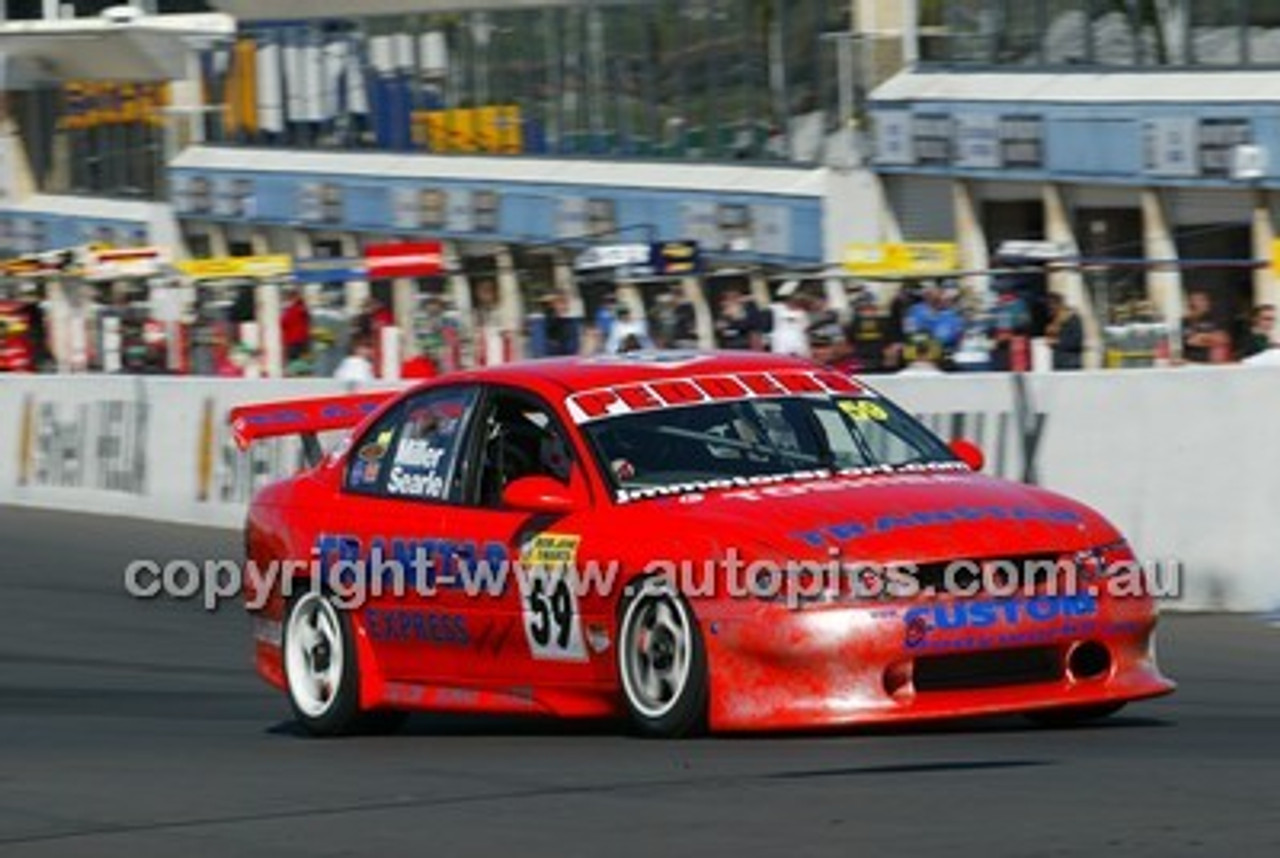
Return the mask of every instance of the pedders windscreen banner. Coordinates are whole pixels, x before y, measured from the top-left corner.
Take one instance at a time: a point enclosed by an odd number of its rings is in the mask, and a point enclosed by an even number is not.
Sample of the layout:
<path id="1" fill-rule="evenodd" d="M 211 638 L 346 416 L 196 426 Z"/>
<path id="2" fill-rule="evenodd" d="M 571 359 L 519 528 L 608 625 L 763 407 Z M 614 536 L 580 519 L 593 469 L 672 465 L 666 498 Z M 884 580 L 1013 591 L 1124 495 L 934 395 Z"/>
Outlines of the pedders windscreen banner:
<path id="1" fill-rule="evenodd" d="M 365 261 L 368 277 L 374 279 L 417 278 L 438 276 L 444 272 L 443 249 L 441 242 L 426 241 L 371 244 L 365 247 Z"/>

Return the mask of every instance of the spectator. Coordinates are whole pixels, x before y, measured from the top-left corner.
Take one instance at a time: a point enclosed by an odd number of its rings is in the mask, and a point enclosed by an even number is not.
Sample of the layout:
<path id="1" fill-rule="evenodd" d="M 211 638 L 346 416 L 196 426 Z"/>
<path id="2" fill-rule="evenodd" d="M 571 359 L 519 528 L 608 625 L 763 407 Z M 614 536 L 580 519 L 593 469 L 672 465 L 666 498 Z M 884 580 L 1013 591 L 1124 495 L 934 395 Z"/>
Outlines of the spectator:
<path id="1" fill-rule="evenodd" d="M 609 288 L 602 296 L 600 305 L 595 314 L 594 321 L 597 348 L 607 351 L 606 346 L 611 341 L 612 329 L 617 317 L 617 295 L 615 289 Z"/>
<path id="2" fill-rule="evenodd" d="M 639 336 L 634 333 L 627 333 L 618 346 L 617 353 L 622 354 L 633 352 L 642 351 L 645 347 Z"/>
<path id="3" fill-rule="evenodd" d="M 1190 363 L 1219 363 L 1224 362 L 1229 351 L 1230 339 L 1226 331 L 1214 318 L 1211 300 L 1207 292 L 1195 291 L 1188 294 L 1187 303 L 1187 313 L 1182 320 L 1183 360 Z"/>
<path id="4" fill-rule="evenodd" d="M 925 288 L 923 300 L 908 308 L 903 322 L 904 334 L 909 337 L 914 334 L 925 333 L 947 356 L 955 349 L 963 332 L 963 319 L 953 306 L 954 298 L 935 284 L 931 284 Z"/>
<path id="5" fill-rule="evenodd" d="M 439 373 L 434 361 L 428 355 L 420 354 L 403 362 L 401 369 L 400 378 L 408 380 L 423 380 L 433 378 Z"/>
<path id="6" fill-rule="evenodd" d="M 1241 358 L 1248 358 L 1277 347 L 1272 338 L 1276 321 L 1276 309 L 1274 305 L 1267 304 L 1255 307 L 1250 314 L 1250 329 L 1244 341 L 1241 352 Z"/>
<path id="7" fill-rule="evenodd" d="M 369 341 L 364 338 L 357 337 L 353 341 L 351 352 L 339 365 L 334 375 L 334 379 L 351 384 L 363 384 L 373 382 L 376 378 L 373 360 L 374 351 Z"/>
<path id="8" fill-rule="evenodd" d="M 863 373 L 876 373 L 885 371 L 890 367 L 892 359 L 892 344 L 889 340 L 889 321 L 881 315 L 872 295 L 865 290 L 855 295 L 853 320 L 848 327 L 846 337 L 850 344 L 852 356 Z"/>
<path id="9" fill-rule="evenodd" d="M 1024 371 L 1030 368 L 1027 339 L 1031 324 L 1031 316 L 1026 303 L 1016 289 L 1006 286 L 998 288 L 998 297 L 993 311 L 994 345 L 992 352 L 992 368 L 997 371 Z"/>
<path id="10" fill-rule="evenodd" d="M 302 293 L 295 285 L 285 288 L 286 301 L 281 313 L 281 337 L 285 352 L 285 363 L 292 363 L 307 359 L 311 350 L 311 317 Z"/>
<path id="11" fill-rule="evenodd" d="M 1083 367 L 1084 333 L 1082 321 L 1078 313 L 1065 300 L 1059 293 L 1050 293 L 1048 297 L 1049 318 L 1045 331 L 1046 337 L 1052 350 L 1053 366 L 1054 370 L 1079 370 Z"/>
<path id="12" fill-rule="evenodd" d="M 355 339 L 362 339 L 372 344 L 380 343 L 382 329 L 394 325 L 394 318 L 391 312 L 381 301 L 374 297 L 368 297 L 364 303 L 362 311 L 356 318 L 354 334 Z"/>
<path id="13" fill-rule="evenodd" d="M 654 339 L 658 348 L 697 348 L 697 340 L 693 307 L 689 302 L 682 300 L 675 289 L 670 287 L 659 290 L 651 314 L 650 324 Z"/>
<path id="14" fill-rule="evenodd" d="M 759 349 L 761 345 L 759 310 L 754 302 L 745 298 L 741 289 L 735 285 L 728 285 L 721 294 L 718 313 L 714 325 L 716 346 L 721 349 Z"/>
<path id="15" fill-rule="evenodd" d="M 630 306 L 620 302 L 614 310 L 616 317 L 610 327 L 610 335 L 604 350 L 606 354 L 618 354 L 629 351 L 654 348 L 654 344 L 648 330 L 648 325 L 644 319 L 633 319 Z"/>
<path id="16" fill-rule="evenodd" d="M 990 335 L 990 320 L 972 308 L 965 316 L 965 327 L 958 346 L 952 356 L 951 363 L 954 370 L 962 372 L 973 372 L 990 371 L 993 365 L 992 360 L 993 342 Z"/>
<path id="17" fill-rule="evenodd" d="M 551 293 L 546 297 L 545 350 L 547 356 L 570 356 L 579 354 L 581 349 L 581 320 L 570 315 L 568 296 L 558 290 Z"/>
<path id="18" fill-rule="evenodd" d="M 771 325 L 770 348 L 773 353 L 809 357 L 809 315 L 807 309 L 807 302 L 798 282 L 790 279 L 779 288 L 777 295 L 780 300 L 771 306 Z"/>
<path id="19" fill-rule="evenodd" d="M 49 372 L 55 368 L 56 362 L 50 348 L 45 312 L 35 286 L 24 284 L 21 294 L 27 319 L 27 332 L 33 372 Z"/>
<path id="20" fill-rule="evenodd" d="M 903 352 L 906 365 L 899 371 L 898 375 L 938 375 L 942 373 L 940 365 L 942 354 L 940 346 L 925 332 L 918 332 L 911 335 L 904 346 Z"/>
<path id="21" fill-rule="evenodd" d="M 851 375 L 857 373 L 860 368 L 852 350 L 844 329 L 834 318 L 812 328 L 810 335 L 811 356 L 814 361 L 838 372 Z"/>
<path id="22" fill-rule="evenodd" d="M 906 315 L 915 304 L 923 299 L 923 287 L 916 281 L 908 281 L 901 286 L 891 301 L 886 321 L 885 330 L 888 345 L 886 368 L 897 368 L 903 364 L 903 345 L 906 340 L 905 323 Z"/>

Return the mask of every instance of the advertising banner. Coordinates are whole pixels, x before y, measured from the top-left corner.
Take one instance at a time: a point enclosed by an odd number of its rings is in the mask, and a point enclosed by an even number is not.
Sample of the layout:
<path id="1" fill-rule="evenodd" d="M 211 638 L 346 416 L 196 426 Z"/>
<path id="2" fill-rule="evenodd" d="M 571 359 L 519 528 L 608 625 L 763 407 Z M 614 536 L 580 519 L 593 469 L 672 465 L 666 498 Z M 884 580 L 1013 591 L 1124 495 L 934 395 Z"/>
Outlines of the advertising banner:
<path id="1" fill-rule="evenodd" d="M 365 265 L 369 278 L 376 279 L 414 278 L 438 276 L 444 272 L 443 249 L 440 242 L 397 242 L 393 243 L 367 245 L 365 249 Z"/>

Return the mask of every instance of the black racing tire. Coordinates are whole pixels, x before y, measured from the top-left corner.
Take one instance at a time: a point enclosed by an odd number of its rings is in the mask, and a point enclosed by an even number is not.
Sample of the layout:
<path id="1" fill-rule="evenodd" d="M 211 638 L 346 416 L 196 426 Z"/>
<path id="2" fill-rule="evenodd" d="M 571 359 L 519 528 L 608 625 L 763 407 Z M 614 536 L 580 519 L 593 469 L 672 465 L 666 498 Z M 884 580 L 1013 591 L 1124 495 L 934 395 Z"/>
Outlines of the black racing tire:
<path id="1" fill-rule="evenodd" d="M 655 577 L 632 582 L 621 605 L 617 647 L 619 684 L 632 727 L 639 735 L 656 738 L 680 738 L 698 735 L 706 731 L 709 699 L 709 679 L 704 641 L 697 619 L 687 601 L 668 583 Z"/>
<path id="2" fill-rule="evenodd" d="M 289 700 L 296 721 L 310 735 L 320 737 L 395 732 L 408 716 L 404 711 L 386 709 L 362 711 L 359 704 L 359 666 L 353 626 L 348 612 L 340 608 L 329 594 L 309 590 L 295 596 L 288 604 L 283 625 L 282 648 L 284 673 Z"/>
<path id="3" fill-rule="evenodd" d="M 1025 713 L 1025 717 L 1038 726 L 1058 728 L 1075 726 L 1104 719 L 1118 712 L 1125 706 L 1125 701 L 1085 706 L 1077 706 L 1048 709 Z"/>

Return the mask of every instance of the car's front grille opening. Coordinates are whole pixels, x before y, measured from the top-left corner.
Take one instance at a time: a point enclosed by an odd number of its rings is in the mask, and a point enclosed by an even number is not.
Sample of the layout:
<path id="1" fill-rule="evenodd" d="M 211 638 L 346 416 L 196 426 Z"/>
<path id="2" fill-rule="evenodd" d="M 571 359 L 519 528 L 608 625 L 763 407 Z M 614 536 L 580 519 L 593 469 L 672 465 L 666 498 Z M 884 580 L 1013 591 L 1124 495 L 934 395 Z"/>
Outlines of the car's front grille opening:
<path id="1" fill-rule="evenodd" d="M 1062 655 L 1058 648 L 1050 646 L 918 657 L 914 660 L 913 683 L 917 693 L 985 688 L 1055 681 L 1062 678 L 1064 674 Z"/>

